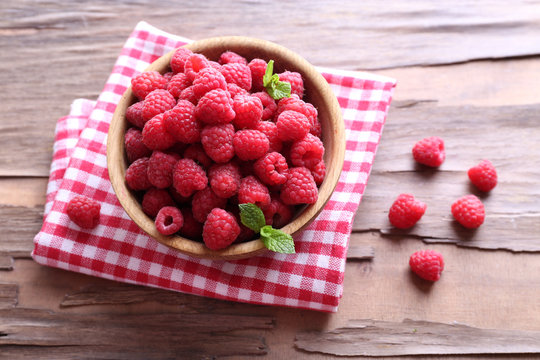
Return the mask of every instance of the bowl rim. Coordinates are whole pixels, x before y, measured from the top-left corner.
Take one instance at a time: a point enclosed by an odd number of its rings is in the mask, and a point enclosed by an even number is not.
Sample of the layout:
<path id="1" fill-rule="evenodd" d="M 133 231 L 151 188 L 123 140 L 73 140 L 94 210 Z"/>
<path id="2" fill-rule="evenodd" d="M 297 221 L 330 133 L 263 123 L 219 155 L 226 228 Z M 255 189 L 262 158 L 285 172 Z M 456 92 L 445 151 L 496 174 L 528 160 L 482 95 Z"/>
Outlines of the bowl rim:
<path id="1" fill-rule="evenodd" d="M 178 235 L 164 236 L 158 232 L 152 219 L 142 212 L 141 204 L 133 196 L 129 196 L 130 192 L 124 180 L 126 167 L 118 169 L 114 166 L 119 163 L 127 164 L 123 141 L 114 141 L 120 138 L 118 132 L 122 134 L 122 139 L 127 127 L 124 113 L 134 98 L 130 85 L 124 93 L 118 103 L 110 123 L 107 140 L 107 166 L 112 187 L 121 205 L 128 215 L 140 228 L 157 241 L 182 253 L 199 258 L 219 260 L 231 260 L 247 258 L 264 253 L 267 249 L 260 238 L 232 245 L 222 250 L 210 250 L 202 243 L 182 237 Z M 308 76 L 313 80 L 314 92 L 332 94 L 324 98 L 334 121 L 333 137 L 334 136 L 333 146 L 337 148 L 335 155 L 333 168 L 327 173 L 323 182 L 319 189 L 319 195 L 325 189 L 324 196 L 319 196 L 317 202 L 308 206 L 291 222 L 280 230 L 292 235 L 300 231 L 315 219 L 325 206 L 337 185 L 343 167 L 345 154 L 345 130 L 340 106 L 334 93 L 325 79 L 309 62 L 295 52 L 273 42 L 256 38 L 241 36 L 224 36 L 209 38 L 192 42 L 183 46 L 195 52 L 210 45 L 220 45 L 225 48 L 235 48 L 246 45 L 264 47 L 267 52 L 277 53 L 295 62 L 296 68 L 291 70 L 300 72 L 304 76 Z M 161 71 L 167 68 L 175 48 L 150 64 L 144 71 Z"/>

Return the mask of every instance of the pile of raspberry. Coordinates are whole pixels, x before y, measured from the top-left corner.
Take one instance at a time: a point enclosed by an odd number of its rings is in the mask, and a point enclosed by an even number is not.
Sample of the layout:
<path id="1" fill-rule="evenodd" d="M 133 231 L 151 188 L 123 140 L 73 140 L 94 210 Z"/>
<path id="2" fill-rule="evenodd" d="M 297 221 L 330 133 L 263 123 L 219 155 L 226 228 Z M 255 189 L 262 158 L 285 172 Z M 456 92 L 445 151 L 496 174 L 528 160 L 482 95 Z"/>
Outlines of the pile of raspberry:
<path id="1" fill-rule="evenodd" d="M 287 224 L 301 205 L 315 203 L 318 197 L 318 189 L 325 176 L 324 150 L 317 110 L 312 104 L 303 100 L 304 87 L 301 73 L 286 71 L 278 74 L 280 81 L 291 83 L 291 96 L 276 100 L 267 93 L 263 84 L 267 61 L 255 58 L 250 61 L 236 53 L 229 51 L 225 52 L 215 61 L 185 48 L 178 48 L 170 60 L 170 71 L 164 74 L 154 71 L 143 72 L 131 80 L 132 90 L 138 100 L 127 109 L 126 118 L 130 126 L 125 135 L 125 150 L 129 164 L 125 179 L 128 187 L 140 197 L 143 211 L 156 222 L 157 231 L 165 235 L 177 234 L 195 240 L 203 240 L 207 247 L 216 250 L 224 248 L 232 243 L 253 239 L 254 233 L 240 223 L 238 203 L 253 203 L 262 209 L 268 225 L 279 228 Z"/>

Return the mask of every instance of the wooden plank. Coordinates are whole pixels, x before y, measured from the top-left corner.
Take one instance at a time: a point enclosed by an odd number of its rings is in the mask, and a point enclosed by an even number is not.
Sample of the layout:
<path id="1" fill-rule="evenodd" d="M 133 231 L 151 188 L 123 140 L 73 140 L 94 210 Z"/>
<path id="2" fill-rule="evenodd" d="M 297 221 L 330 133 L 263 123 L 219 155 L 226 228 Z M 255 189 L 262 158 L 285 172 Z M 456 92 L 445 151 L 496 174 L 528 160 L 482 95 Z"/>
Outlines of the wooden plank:
<path id="1" fill-rule="evenodd" d="M 414 355 L 445 355 L 468 354 L 513 354 L 540 353 L 540 331 L 526 331 L 482 329 L 459 324 L 450 324 L 422 321 L 405 320 L 401 323 L 371 320 L 351 320 L 347 326 L 324 332 L 299 332 L 295 339 L 295 346 L 299 349 L 309 352 L 317 352 L 340 356 L 391 356 Z"/>
<path id="2" fill-rule="evenodd" d="M 3 220 L 1 225 L 0 240 L 0 258 L 8 255 L 12 257 L 24 257 L 28 258 L 33 248 L 33 238 L 39 232 L 42 223 L 43 209 L 40 207 L 34 207 L 14 206 L 0 205 L 0 216 Z M 2 263 L 5 267 L 7 264 L 7 260 L 3 259 Z"/>
<path id="3" fill-rule="evenodd" d="M 13 283 L 0 283 L 0 309 L 10 308 L 15 306 L 18 301 L 18 285 Z"/>
<path id="4" fill-rule="evenodd" d="M 375 255 L 375 252 L 373 247 L 368 245 L 354 245 L 350 244 L 348 248 L 347 253 L 347 261 L 368 260 L 373 259 Z"/>

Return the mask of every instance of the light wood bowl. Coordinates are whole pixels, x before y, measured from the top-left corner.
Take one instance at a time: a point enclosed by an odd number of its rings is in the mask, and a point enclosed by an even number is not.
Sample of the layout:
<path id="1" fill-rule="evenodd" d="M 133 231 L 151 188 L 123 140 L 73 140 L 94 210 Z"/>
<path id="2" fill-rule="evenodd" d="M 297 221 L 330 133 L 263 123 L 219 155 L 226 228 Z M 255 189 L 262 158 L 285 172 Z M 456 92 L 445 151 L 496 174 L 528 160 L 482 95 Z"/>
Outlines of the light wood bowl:
<path id="1" fill-rule="evenodd" d="M 274 59 L 274 72 L 278 73 L 286 70 L 299 72 L 303 76 L 305 91 L 304 100 L 310 102 L 317 108 L 322 127 L 322 137 L 325 148 L 324 158 L 327 170 L 325 180 L 319 188 L 319 196 L 317 202 L 304 208 L 290 223 L 280 230 L 292 234 L 301 230 L 315 218 L 329 199 L 338 181 L 344 163 L 345 143 L 344 126 L 339 105 L 334 94 L 326 81 L 318 71 L 302 57 L 290 50 L 274 43 L 258 39 L 234 36 L 236 37 L 218 37 L 194 42 L 185 46 L 194 52 L 201 53 L 213 60 L 217 60 L 221 53 L 228 50 L 236 52 L 250 60 L 254 58 L 261 58 L 267 61 Z M 129 87 L 120 100 L 113 116 L 108 134 L 107 147 L 107 161 L 110 180 L 120 203 L 131 218 L 139 227 L 159 242 L 186 254 L 200 258 L 230 260 L 252 257 L 267 251 L 260 239 L 250 241 L 233 245 L 221 251 L 211 251 L 204 244 L 178 236 L 163 236 L 157 231 L 152 219 L 143 213 L 140 203 L 128 188 L 125 181 L 125 172 L 128 164 L 124 148 L 124 137 L 128 124 L 125 118 L 126 109 L 137 100 Z M 154 70 L 163 73 L 167 72 L 173 50 L 151 64 L 145 71 Z"/>

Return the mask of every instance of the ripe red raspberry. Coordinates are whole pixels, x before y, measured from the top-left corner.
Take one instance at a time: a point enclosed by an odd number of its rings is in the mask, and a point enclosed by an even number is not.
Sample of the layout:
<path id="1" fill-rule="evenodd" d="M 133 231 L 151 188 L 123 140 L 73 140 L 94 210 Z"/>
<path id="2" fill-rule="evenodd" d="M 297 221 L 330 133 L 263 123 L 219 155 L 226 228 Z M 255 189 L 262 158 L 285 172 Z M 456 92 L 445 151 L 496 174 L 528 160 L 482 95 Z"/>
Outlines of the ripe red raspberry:
<path id="1" fill-rule="evenodd" d="M 264 90 L 263 82 L 263 78 L 266 71 L 267 65 L 266 61 L 261 59 L 255 58 L 249 62 L 248 67 L 250 68 L 252 79 L 252 85 L 251 90 L 257 92 Z"/>
<path id="2" fill-rule="evenodd" d="M 217 63 L 219 62 L 209 60 L 209 63 L 210 67 L 211 67 L 216 70 L 220 72 L 221 72 L 221 68 L 222 68 L 221 64 Z"/>
<path id="3" fill-rule="evenodd" d="M 236 132 L 233 139 L 234 152 L 240 159 L 245 161 L 252 160 L 256 160 L 266 154 L 269 148 L 269 141 L 265 134 L 257 130 L 251 130 L 241 130 Z"/>
<path id="4" fill-rule="evenodd" d="M 235 133 L 233 124 L 222 124 L 224 125 L 206 126 L 201 132 L 201 143 L 207 155 L 214 161 L 218 163 L 225 163 L 231 160 L 234 156 L 235 152 L 233 144 L 233 140 Z"/>
<path id="5" fill-rule="evenodd" d="M 304 138 L 293 143 L 290 150 L 290 157 L 291 163 L 295 166 L 302 166 L 307 168 L 311 170 L 318 164 L 322 161 L 324 153 L 324 146 L 321 140 L 317 137 L 309 133 L 304 137 Z"/>
<path id="6" fill-rule="evenodd" d="M 421 140 L 416 143 L 412 149 L 412 153 L 415 160 L 420 163 L 432 167 L 437 167 L 441 165 L 445 159 L 445 153 L 444 142 L 441 138 L 437 137 L 429 137 Z"/>
<path id="7" fill-rule="evenodd" d="M 438 281 L 442 272 L 444 268 L 444 262 L 443 258 L 441 254 L 435 251 L 431 250 L 421 250 L 423 251 L 418 251 L 412 254 L 409 261 L 409 264 L 412 271 L 422 278 L 429 281 Z"/>
<path id="8" fill-rule="evenodd" d="M 125 177 L 126 182 L 129 188 L 136 191 L 149 189 L 152 185 L 148 178 L 147 169 L 148 171 L 149 157 L 144 157 L 134 161 L 126 170 Z"/>
<path id="9" fill-rule="evenodd" d="M 318 190 L 310 170 L 304 167 L 289 168 L 286 182 L 282 186 L 280 197 L 284 204 L 290 205 L 303 204 L 311 204 L 316 202 L 318 198 Z"/>
<path id="10" fill-rule="evenodd" d="M 453 216 L 460 224 L 467 228 L 471 229 L 478 228 L 484 222 L 485 216 L 485 211 L 483 203 L 476 196 L 472 195 L 467 195 L 462 197 L 457 200 L 452 204 L 451 209 Z"/>
<path id="11" fill-rule="evenodd" d="M 233 120 L 233 123 L 236 129 L 242 129 L 246 128 L 250 129 L 254 129 L 261 120 L 262 116 L 263 108 L 262 103 L 259 98 L 249 95 L 237 95 L 233 101 L 233 108 L 235 112 L 236 116 Z"/>
<path id="12" fill-rule="evenodd" d="M 159 89 L 155 90 L 148 94 L 144 101 L 142 109 L 142 113 L 143 119 L 147 121 L 159 114 L 161 114 L 168 110 L 173 108 L 176 104 L 176 99 L 167 90 Z"/>
<path id="13" fill-rule="evenodd" d="M 184 73 L 178 73 L 173 76 L 169 81 L 167 87 L 167 91 L 176 98 L 179 98 L 183 90 L 190 86 L 192 84 Z"/>
<path id="14" fill-rule="evenodd" d="M 180 156 L 176 154 L 169 154 L 155 150 L 152 154 L 149 160 L 148 165 L 148 178 L 151 184 L 157 188 L 163 189 L 172 186 L 173 178 L 173 170 L 177 162 L 180 158 Z"/>
<path id="15" fill-rule="evenodd" d="M 87 197 L 83 196 L 76 196 L 70 200 L 67 205 L 66 212 L 69 218 L 76 224 L 81 228 L 90 229 L 95 228 L 99 223 L 101 205 L 96 201 Z"/>
<path id="16" fill-rule="evenodd" d="M 262 209 L 267 225 L 271 225 L 277 229 L 281 228 L 286 225 L 290 222 L 293 216 L 293 207 L 284 204 L 276 197 L 272 197 L 271 202 L 266 208 Z"/>
<path id="17" fill-rule="evenodd" d="M 222 66 L 221 71 L 225 78 L 228 83 L 233 83 L 244 89 L 248 91 L 251 89 L 252 81 L 250 68 L 246 64 L 236 63 L 230 63 Z"/>
<path id="18" fill-rule="evenodd" d="M 186 198 L 191 195 L 196 191 L 204 189 L 207 185 L 208 181 L 205 171 L 191 159 L 180 159 L 176 164 L 173 173 L 173 185 L 177 192 Z"/>
<path id="19" fill-rule="evenodd" d="M 473 167 L 468 170 L 468 176 L 472 183 L 480 190 L 484 192 L 487 192 L 493 189 L 497 184 L 497 173 L 495 168 L 492 163 L 488 160 L 483 160 L 477 165 Z"/>
<path id="20" fill-rule="evenodd" d="M 184 66 L 184 72 L 190 81 L 192 82 L 195 80 L 197 73 L 203 69 L 211 66 L 209 61 L 204 55 L 195 53 L 188 56 L 186 60 Z"/>
<path id="21" fill-rule="evenodd" d="M 169 83 L 171 79 L 175 74 L 175 73 L 171 71 L 167 72 L 162 75 Z"/>
<path id="22" fill-rule="evenodd" d="M 320 138 L 322 137 L 322 126 L 319 120 L 317 118 L 314 123 L 312 125 L 310 129 L 310 132 L 311 134 Z"/>
<path id="23" fill-rule="evenodd" d="M 192 85 L 193 87 L 193 91 L 196 97 L 200 98 L 210 91 L 216 89 L 220 89 L 227 90 L 227 83 L 223 75 L 217 70 L 211 67 L 203 69 L 196 75 Z"/>
<path id="24" fill-rule="evenodd" d="M 279 115 L 283 112 L 289 110 L 295 111 L 304 114 L 308 118 L 310 125 L 310 131 L 313 126 L 315 126 L 318 121 L 318 112 L 315 107 L 311 103 L 307 103 L 302 100 L 297 96 L 293 94 L 291 97 L 283 98 L 278 102 L 276 111 L 274 116 L 276 120 Z"/>
<path id="25" fill-rule="evenodd" d="M 171 235 L 177 232 L 182 228 L 184 220 L 181 211 L 177 208 L 173 206 L 167 206 L 160 209 L 156 217 L 155 222 L 156 227 L 158 231 L 163 235 Z"/>
<path id="26" fill-rule="evenodd" d="M 277 110 L 277 106 L 276 102 L 268 93 L 264 92 L 256 92 L 251 95 L 257 97 L 261 100 L 263 107 L 262 120 L 272 120 L 274 117 L 274 115 Z"/>
<path id="27" fill-rule="evenodd" d="M 222 198 L 229 198 L 237 194 L 241 179 L 241 175 L 239 167 L 234 163 L 230 162 L 225 164 L 214 164 L 209 170 L 208 175 L 211 188 L 216 195 Z"/>
<path id="28" fill-rule="evenodd" d="M 165 89 L 167 85 L 167 80 L 159 72 L 155 71 L 148 71 L 140 74 L 131 79 L 132 92 L 135 96 L 141 100 L 144 100 L 149 93 L 155 90 L 160 89 Z"/>
<path id="29" fill-rule="evenodd" d="M 198 102 L 195 111 L 195 115 L 198 120 L 206 124 L 215 125 L 229 123 L 234 119 L 235 115 L 233 108 L 233 101 L 227 91 L 222 89 L 215 89 L 205 94 Z"/>
<path id="30" fill-rule="evenodd" d="M 194 143 L 187 148 L 184 152 L 183 157 L 185 158 L 194 160 L 197 164 L 206 169 L 211 166 L 213 162 L 210 158 L 206 153 L 200 143 Z"/>
<path id="31" fill-rule="evenodd" d="M 174 187 L 175 186 L 172 186 L 166 190 L 170 191 L 169 192 L 169 193 L 175 202 L 175 203 L 180 204 L 191 204 L 192 196 L 189 196 L 185 197 L 180 194 Z"/>
<path id="32" fill-rule="evenodd" d="M 180 73 L 184 72 L 184 66 L 186 61 L 189 56 L 193 54 L 194 53 L 190 50 L 186 48 L 181 47 L 176 50 L 171 58 L 170 65 L 171 68 L 174 73 Z"/>
<path id="33" fill-rule="evenodd" d="M 233 99 L 238 95 L 249 95 L 249 92 L 244 89 L 233 83 L 227 83 L 227 90 L 229 93 L 232 99 Z"/>
<path id="34" fill-rule="evenodd" d="M 161 189 L 151 188 L 144 194 L 142 202 L 142 209 L 145 214 L 152 218 L 156 217 L 161 208 L 168 206 L 174 206 L 174 202 L 169 193 L 165 190 Z"/>
<path id="35" fill-rule="evenodd" d="M 187 208 L 181 209 L 184 220 L 184 224 L 180 230 L 180 234 L 185 237 L 193 240 L 197 240 L 202 239 L 202 234 L 203 224 L 195 220 L 192 213 L 191 209 Z"/>
<path id="36" fill-rule="evenodd" d="M 260 158 L 254 163 L 253 168 L 255 173 L 262 182 L 270 186 L 283 184 L 287 179 L 287 175 L 288 167 L 287 160 L 280 153 L 276 152 L 270 152 Z"/>
<path id="37" fill-rule="evenodd" d="M 285 72 L 278 74 L 279 78 L 279 80 L 285 82 L 289 82 L 291 85 L 291 94 L 295 94 L 299 96 L 299 98 L 303 98 L 304 86 L 302 77 L 300 73 L 296 72 L 285 71 Z"/>
<path id="38" fill-rule="evenodd" d="M 197 104 L 199 99 L 197 98 L 195 94 L 192 86 L 190 86 L 186 88 L 180 93 L 179 99 L 185 100 L 190 102 L 195 105 Z"/>
<path id="39" fill-rule="evenodd" d="M 143 118 L 142 113 L 142 109 L 144 102 L 145 101 L 139 101 L 130 106 L 126 109 L 126 119 L 133 125 L 140 129 L 142 129 L 147 121 Z"/>
<path id="40" fill-rule="evenodd" d="M 225 248 L 234 242 L 240 233 L 240 228 L 234 216 L 223 209 L 215 208 L 209 214 L 203 228 L 203 240 L 207 247 L 212 250 L 219 250 Z"/>
<path id="41" fill-rule="evenodd" d="M 199 222 L 204 223 L 207 217 L 211 210 L 215 208 L 223 208 L 226 206 L 227 200 L 219 197 L 214 193 L 210 187 L 206 187 L 206 188 L 195 193 L 192 200 L 192 212 L 195 219 Z"/>
<path id="42" fill-rule="evenodd" d="M 151 150 L 146 147 L 143 142 L 142 132 L 135 128 L 130 128 L 125 134 L 125 139 L 124 144 L 129 163 L 131 163 L 136 160 L 143 157 L 147 157 L 151 155 Z"/>
<path id="43" fill-rule="evenodd" d="M 420 201 L 415 199 L 413 195 L 409 194 L 400 194 L 391 206 L 388 215 L 390 223 L 397 228 L 406 229 L 412 227 L 419 221 L 426 211 L 426 204 Z"/>
<path id="44" fill-rule="evenodd" d="M 150 149 L 155 150 L 163 150 L 167 149 L 172 146 L 176 142 L 173 136 L 167 132 L 163 120 L 165 114 L 159 114 L 153 118 L 148 121 L 145 125 L 142 132 L 144 144 Z"/>
<path id="45" fill-rule="evenodd" d="M 255 129 L 256 130 L 260 131 L 266 135 L 269 141 L 269 153 L 274 151 L 279 152 L 282 150 L 282 141 L 278 136 L 278 132 L 277 125 L 270 121 L 260 121 L 257 125 Z"/>
<path id="46" fill-rule="evenodd" d="M 220 55 L 219 62 L 222 65 L 230 63 L 240 63 L 245 65 L 247 64 L 247 60 L 245 58 L 238 54 L 234 52 L 230 51 L 226 51 Z"/>
<path id="47" fill-rule="evenodd" d="M 281 113 L 277 119 L 276 123 L 278 131 L 278 137 L 283 141 L 295 141 L 300 140 L 308 134 L 310 129 L 310 125 L 309 121 L 306 116 L 298 112 L 288 110 Z"/>
<path id="48" fill-rule="evenodd" d="M 311 169 L 310 168 L 313 177 L 317 186 L 319 186 L 323 183 L 326 173 L 326 169 L 324 160 L 321 160 L 320 162 Z"/>
<path id="49" fill-rule="evenodd" d="M 254 176 L 247 176 L 241 180 L 240 186 L 238 192 L 238 203 L 251 203 L 256 205 L 262 209 L 270 204 L 271 200 L 268 188 L 263 184 Z"/>
<path id="50" fill-rule="evenodd" d="M 179 100 L 176 106 L 172 109 L 164 113 L 163 120 L 166 130 L 170 134 L 176 139 L 174 140 L 187 144 L 199 142 L 200 138 L 201 127 L 199 123 L 195 118 L 194 113 L 195 107 L 191 102 L 184 100 Z"/>

